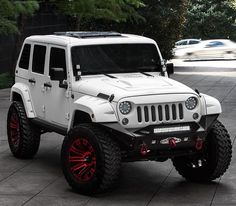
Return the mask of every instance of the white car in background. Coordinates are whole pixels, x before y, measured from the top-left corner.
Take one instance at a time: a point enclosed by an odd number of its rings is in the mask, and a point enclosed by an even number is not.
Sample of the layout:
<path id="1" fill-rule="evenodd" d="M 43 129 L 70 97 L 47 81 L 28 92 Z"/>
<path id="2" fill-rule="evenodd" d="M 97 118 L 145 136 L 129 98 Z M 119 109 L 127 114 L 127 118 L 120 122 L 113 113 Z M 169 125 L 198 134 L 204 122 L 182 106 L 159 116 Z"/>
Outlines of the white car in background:
<path id="1" fill-rule="evenodd" d="M 200 42 L 200 43 L 187 48 L 179 49 L 174 50 L 174 58 L 195 60 L 196 59 L 229 59 L 236 58 L 236 43 L 230 40 L 226 39 L 215 39 L 213 40 L 205 40 Z"/>
<path id="2" fill-rule="evenodd" d="M 201 39 L 183 39 L 181 40 L 176 42 L 175 44 L 175 48 L 184 48 L 197 44 L 201 42 Z"/>

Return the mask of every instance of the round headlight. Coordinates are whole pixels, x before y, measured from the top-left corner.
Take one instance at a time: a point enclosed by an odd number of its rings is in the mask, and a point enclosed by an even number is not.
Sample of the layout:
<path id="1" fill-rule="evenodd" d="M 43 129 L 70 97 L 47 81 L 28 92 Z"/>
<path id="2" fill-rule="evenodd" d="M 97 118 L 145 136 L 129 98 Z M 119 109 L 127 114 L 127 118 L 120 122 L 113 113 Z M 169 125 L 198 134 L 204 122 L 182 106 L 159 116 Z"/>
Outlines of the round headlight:
<path id="1" fill-rule="evenodd" d="M 121 102 L 119 105 L 119 109 L 120 111 L 123 115 L 127 115 L 129 112 L 130 114 L 131 108 L 132 110 L 131 103 L 127 101 L 123 101 L 125 102 Z"/>
<path id="2" fill-rule="evenodd" d="M 189 98 L 185 101 L 185 105 L 188 110 L 192 110 L 196 108 L 198 103 L 198 99 L 195 97 L 191 97 Z"/>

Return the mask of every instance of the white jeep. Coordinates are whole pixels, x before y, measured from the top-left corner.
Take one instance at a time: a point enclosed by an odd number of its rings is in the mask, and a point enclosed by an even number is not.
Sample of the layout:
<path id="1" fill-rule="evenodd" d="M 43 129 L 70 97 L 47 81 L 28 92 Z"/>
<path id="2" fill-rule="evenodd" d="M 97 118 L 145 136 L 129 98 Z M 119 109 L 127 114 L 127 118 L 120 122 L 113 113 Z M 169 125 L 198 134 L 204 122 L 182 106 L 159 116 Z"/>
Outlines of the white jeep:
<path id="1" fill-rule="evenodd" d="M 221 111 L 221 106 L 218 100 L 207 95 L 203 94 L 167 77 L 173 73 L 173 65 L 165 64 L 155 41 L 144 37 L 113 32 L 60 32 L 53 35 L 35 36 L 28 37 L 24 42 L 17 64 L 15 72 L 15 83 L 12 87 L 10 99 L 12 103 L 9 109 L 7 123 L 9 145 L 14 156 L 18 158 L 32 158 L 37 152 L 39 147 L 41 134 L 47 132 L 55 132 L 65 136 L 61 152 L 61 158 L 62 168 L 66 179 L 72 188 L 82 193 L 88 194 L 103 192 L 111 188 L 117 180 L 122 161 L 134 161 L 145 160 L 164 161 L 171 158 L 176 169 L 182 176 L 191 181 L 211 181 L 223 175 L 231 162 L 232 149 L 230 137 L 226 129 L 217 119 Z"/>

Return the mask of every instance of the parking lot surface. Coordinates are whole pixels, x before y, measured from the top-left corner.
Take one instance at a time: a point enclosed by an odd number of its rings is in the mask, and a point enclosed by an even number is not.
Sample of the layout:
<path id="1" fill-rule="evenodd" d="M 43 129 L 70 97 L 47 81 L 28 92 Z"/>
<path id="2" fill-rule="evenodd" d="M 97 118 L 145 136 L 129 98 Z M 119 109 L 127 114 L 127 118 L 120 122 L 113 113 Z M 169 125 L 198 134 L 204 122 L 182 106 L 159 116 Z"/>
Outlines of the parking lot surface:
<path id="1" fill-rule="evenodd" d="M 9 105 L 9 89 L 0 90 L 0 206 L 19 206 L 24 205 L 28 206 L 47 205 L 65 205 L 104 206 L 125 205 L 144 206 L 179 205 L 183 206 L 192 205 L 196 206 L 201 205 L 236 205 L 236 159 L 234 153 L 233 156 L 231 166 L 223 177 L 211 183 L 205 184 L 194 183 L 188 182 L 179 175 L 173 167 L 170 159 L 166 162 L 162 163 L 152 161 L 146 162 L 124 163 L 122 167 L 122 173 L 120 178 L 118 187 L 113 191 L 109 193 L 93 197 L 84 196 L 76 193 L 71 190 L 64 178 L 60 166 L 60 152 L 63 136 L 54 133 L 50 133 L 42 135 L 40 148 L 38 153 L 34 159 L 30 160 L 23 160 L 15 159 L 10 152 L 7 141 L 6 128 L 6 118 Z M 224 124 L 230 133 L 232 141 L 234 143 L 236 131 L 236 69 L 232 68 L 228 71 L 218 70 L 204 72 L 196 70 L 177 72 L 171 77 L 195 89 L 196 87 L 200 92 L 209 94 L 219 99 L 222 105 L 223 112 L 219 118 Z M 233 143 L 234 152 L 236 146 Z"/>

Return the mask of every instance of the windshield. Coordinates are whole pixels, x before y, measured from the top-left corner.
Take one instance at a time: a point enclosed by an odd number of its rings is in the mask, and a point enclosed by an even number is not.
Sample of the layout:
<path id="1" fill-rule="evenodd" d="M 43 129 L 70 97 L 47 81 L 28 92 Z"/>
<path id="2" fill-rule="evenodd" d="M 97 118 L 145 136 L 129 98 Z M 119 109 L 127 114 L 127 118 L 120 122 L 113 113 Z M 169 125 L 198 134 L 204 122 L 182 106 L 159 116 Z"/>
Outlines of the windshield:
<path id="1" fill-rule="evenodd" d="M 161 60 L 159 54 L 155 45 L 153 44 L 110 44 L 106 45 L 98 45 L 80 46 L 72 47 L 72 61 L 75 77 L 77 73 L 76 69 L 80 69 L 82 75 L 93 74 L 116 73 L 139 72 L 151 72 L 156 71 L 160 72 L 162 67 L 161 66 Z"/>

